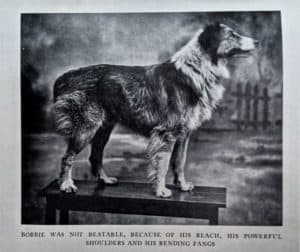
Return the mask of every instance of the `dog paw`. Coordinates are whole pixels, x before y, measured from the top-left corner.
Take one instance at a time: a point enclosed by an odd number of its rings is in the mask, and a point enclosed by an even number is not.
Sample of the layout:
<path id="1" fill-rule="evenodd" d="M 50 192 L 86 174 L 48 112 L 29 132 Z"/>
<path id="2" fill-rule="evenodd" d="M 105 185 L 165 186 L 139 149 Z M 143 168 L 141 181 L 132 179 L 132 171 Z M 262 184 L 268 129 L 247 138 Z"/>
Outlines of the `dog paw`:
<path id="1" fill-rule="evenodd" d="M 100 177 L 99 179 L 104 182 L 104 184 L 112 185 L 117 183 L 118 182 L 117 178 L 113 177 Z"/>
<path id="2" fill-rule="evenodd" d="M 185 183 L 181 183 L 180 186 L 180 190 L 183 191 L 191 191 L 194 187 L 194 185 L 190 182 L 183 182 Z"/>
<path id="3" fill-rule="evenodd" d="M 163 188 L 157 189 L 156 194 L 157 197 L 167 198 L 172 196 L 172 191 L 168 189 L 165 187 Z"/>
<path id="4" fill-rule="evenodd" d="M 67 181 L 63 181 L 60 185 L 60 191 L 66 192 L 68 193 L 77 192 L 78 190 L 78 189 L 74 184 L 73 180 L 65 180 Z"/>

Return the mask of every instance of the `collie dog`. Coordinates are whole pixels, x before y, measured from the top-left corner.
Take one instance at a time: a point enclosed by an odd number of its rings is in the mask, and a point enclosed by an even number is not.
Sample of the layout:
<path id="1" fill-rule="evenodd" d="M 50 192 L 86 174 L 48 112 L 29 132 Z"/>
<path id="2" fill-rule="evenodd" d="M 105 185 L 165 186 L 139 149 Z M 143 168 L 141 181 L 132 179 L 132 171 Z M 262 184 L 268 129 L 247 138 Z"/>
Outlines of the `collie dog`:
<path id="1" fill-rule="evenodd" d="M 91 142 L 91 154 L 89 159 L 92 167 L 92 173 L 106 184 L 113 184 L 117 182 L 116 178 L 107 176 L 103 168 L 103 150 L 115 125 L 120 124 L 131 129 L 137 133 L 149 137 L 149 143 L 147 149 L 147 156 L 149 160 L 149 178 L 154 182 L 156 197 L 170 197 L 172 193 L 165 185 L 165 178 L 169 165 L 174 173 L 174 182 L 183 191 L 188 191 L 194 189 L 192 183 L 186 181 L 184 174 L 187 147 L 191 133 L 201 126 L 203 122 L 210 119 L 214 109 L 222 97 L 224 90 L 222 79 L 231 77 L 225 63 L 228 59 L 237 55 L 242 56 L 246 55 L 256 47 L 258 42 L 250 37 L 242 36 L 226 25 L 217 23 L 208 26 L 196 33 L 188 43 L 172 56 L 170 60 L 160 64 L 145 66 L 131 66 L 102 64 L 89 66 L 65 73 L 56 80 L 54 87 L 54 103 L 53 107 L 54 119 L 57 132 L 65 136 L 68 142 L 67 150 L 62 160 L 60 178 L 60 190 L 67 192 L 76 192 L 77 188 L 74 184 L 71 175 L 72 165 L 77 154 Z"/>

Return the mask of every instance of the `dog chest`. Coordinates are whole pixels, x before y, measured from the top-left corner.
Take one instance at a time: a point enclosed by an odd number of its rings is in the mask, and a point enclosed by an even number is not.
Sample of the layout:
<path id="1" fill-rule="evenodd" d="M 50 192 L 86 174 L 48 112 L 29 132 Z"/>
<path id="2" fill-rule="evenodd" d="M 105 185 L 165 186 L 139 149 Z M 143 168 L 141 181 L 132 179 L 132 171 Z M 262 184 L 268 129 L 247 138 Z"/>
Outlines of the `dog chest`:
<path id="1" fill-rule="evenodd" d="M 187 127 L 191 130 L 194 130 L 201 126 L 202 123 L 206 121 L 211 119 L 213 111 L 223 96 L 224 91 L 224 87 L 220 85 L 215 86 L 215 87 L 205 91 L 201 97 L 200 96 L 199 101 L 196 106 L 193 107 L 188 110 L 186 114 Z"/>
<path id="2" fill-rule="evenodd" d="M 203 107 L 199 104 L 192 109 L 188 110 L 186 118 L 187 122 L 187 126 L 190 130 L 194 130 L 201 126 L 201 124 L 205 121 L 210 119 L 212 114 L 212 110 L 206 107 Z"/>

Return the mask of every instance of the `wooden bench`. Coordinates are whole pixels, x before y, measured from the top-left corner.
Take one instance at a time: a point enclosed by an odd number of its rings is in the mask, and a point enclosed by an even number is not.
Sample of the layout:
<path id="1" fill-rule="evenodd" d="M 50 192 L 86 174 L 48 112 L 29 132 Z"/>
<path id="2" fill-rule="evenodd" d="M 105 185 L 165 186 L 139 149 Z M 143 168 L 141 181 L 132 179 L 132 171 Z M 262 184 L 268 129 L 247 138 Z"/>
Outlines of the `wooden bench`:
<path id="1" fill-rule="evenodd" d="M 168 188 L 172 189 L 173 193 L 172 197 L 168 198 L 159 198 L 154 195 L 154 191 L 151 184 L 130 182 L 120 182 L 116 185 L 110 186 L 105 186 L 94 181 L 74 181 L 78 188 L 78 192 L 74 193 L 65 193 L 59 191 L 58 181 L 54 180 L 38 194 L 46 198 L 45 224 L 56 224 L 56 210 L 60 210 L 60 224 L 69 224 L 69 211 L 86 211 L 112 213 L 127 214 L 148 215 L 193 218 L 208 219 L 210 225 L 218 225 L 218 209 L 226 207 L 226 189 L 213 187 L 200 187 L 196 186 L 191 192 L 182 192 L 176 189 L 174 185 L 167 185 Z"/>

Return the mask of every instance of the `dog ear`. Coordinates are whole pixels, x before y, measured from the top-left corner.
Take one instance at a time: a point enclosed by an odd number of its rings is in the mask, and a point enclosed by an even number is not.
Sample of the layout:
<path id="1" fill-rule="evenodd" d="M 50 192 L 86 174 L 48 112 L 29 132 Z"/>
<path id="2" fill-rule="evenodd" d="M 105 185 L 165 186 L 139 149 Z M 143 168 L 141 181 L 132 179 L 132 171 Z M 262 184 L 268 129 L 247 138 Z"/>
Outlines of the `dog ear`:
<path id="1" fill-rule="evenodd" d="M 214 63 L 216 64 L 217 62 L 217 51 L 220 41 L 220 35 L 221 27 L 220 23 L 213 23 L 215 24 L 211 24 L 205 27 L 204 31 L 201 33 L 198 40 L 199 40 L 200 45 L 203 49 L 206 52 L 210 55 L 213 62 Z"/>

